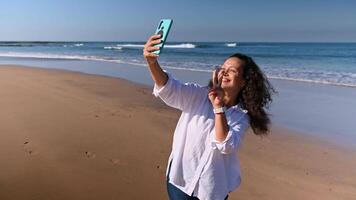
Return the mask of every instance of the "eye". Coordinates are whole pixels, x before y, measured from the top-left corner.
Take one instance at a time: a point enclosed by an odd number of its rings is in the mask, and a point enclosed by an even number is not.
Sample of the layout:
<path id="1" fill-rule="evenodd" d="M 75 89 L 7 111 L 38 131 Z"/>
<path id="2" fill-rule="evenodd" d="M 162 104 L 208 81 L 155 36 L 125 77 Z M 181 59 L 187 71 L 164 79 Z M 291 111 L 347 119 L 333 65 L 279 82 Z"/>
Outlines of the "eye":
<path id="1" fill-rule="evenodd" d="M 233 69 L 230 69 L 231 72 L 236 73 L 237 73 L 237 71 Z"/>

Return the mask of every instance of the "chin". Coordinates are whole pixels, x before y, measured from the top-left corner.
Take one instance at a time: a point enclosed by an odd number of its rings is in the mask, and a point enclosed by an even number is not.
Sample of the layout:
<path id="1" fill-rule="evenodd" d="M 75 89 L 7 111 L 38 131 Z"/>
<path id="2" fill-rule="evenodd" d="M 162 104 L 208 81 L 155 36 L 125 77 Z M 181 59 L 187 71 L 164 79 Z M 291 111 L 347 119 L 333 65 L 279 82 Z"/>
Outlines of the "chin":
<path id="1" fill-rule="evenodd" d="M 225 89 L 229 89 L 232 88 L 232 85 L 227 84 L 223 84 L 222 83 L 221 88 Z"/>

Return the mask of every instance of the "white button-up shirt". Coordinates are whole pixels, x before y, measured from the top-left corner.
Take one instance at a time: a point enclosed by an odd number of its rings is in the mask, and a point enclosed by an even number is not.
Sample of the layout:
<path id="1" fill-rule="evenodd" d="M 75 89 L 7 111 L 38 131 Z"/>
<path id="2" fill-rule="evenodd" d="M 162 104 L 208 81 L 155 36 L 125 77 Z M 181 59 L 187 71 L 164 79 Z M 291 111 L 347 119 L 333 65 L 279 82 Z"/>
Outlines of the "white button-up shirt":
<path id="1" fill-rule="evenodd" d="M 242 109 L 239 104 L 231 107 L 225 112 L 229 129 L 226 139 L 222 142 L 217 141 L 215 137 L 215 116 L 212 105 L 208 97 L 208 87 L 202 87 L 197 84 L 189 83 L 183 84 L 168 74 L 168 82 L 162 87 L 154 86 L 153 93 L 156 97 L 160 97 L 167 105 L 182 111 L 182 113 L 176 127 L 173 138 L 172 151 L 169 158 L 168 165 L 172 161 L 169 177 L 169 182 L 187 194 L 195 196 L 202 200 L 223 200 L 229 192 L 231 192 L 239 186 L 241 182 L 240 167 L 237 151 L 240 145 L 246 129 L 249 127 L 249 118 L 246 110 Z M 168 176 L 168 167 L 166 173 Z"/>

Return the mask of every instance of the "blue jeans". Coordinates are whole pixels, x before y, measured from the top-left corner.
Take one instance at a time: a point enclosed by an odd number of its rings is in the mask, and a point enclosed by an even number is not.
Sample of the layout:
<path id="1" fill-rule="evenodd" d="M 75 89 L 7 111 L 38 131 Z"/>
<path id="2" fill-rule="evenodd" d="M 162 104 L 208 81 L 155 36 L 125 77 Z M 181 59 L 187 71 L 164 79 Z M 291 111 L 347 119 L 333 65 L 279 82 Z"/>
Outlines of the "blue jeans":
<path id="1" fill-rule="evenodd" d="M 169 198 L 169 200 L 199 200 L 198 198 L 191 195 L 192 196 L 190 196 L 179 189 L 173 185 L 174 184 L 169 183 L 169 177 L 171 166 L 172 160 L 169 165 L 169 167 L 167 179 L 167 190 Z M 226 200 L 228 199 L 228 195 L 227 195 L 224 200 Z"/>

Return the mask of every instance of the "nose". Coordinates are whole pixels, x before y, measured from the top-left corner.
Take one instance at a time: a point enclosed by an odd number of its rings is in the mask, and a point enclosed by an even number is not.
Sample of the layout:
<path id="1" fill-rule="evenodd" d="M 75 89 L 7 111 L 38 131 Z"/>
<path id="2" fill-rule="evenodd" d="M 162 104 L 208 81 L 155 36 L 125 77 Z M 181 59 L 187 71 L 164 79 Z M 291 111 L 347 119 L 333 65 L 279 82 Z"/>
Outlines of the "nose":
<path id="1" fill-rule="evenodd" d="M 228 75 L 228 71 L 224 69 L 223 69 L 221 73 L 222 73 L 223 76 L 227 76 Z"/>

